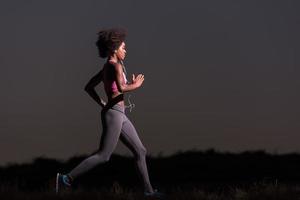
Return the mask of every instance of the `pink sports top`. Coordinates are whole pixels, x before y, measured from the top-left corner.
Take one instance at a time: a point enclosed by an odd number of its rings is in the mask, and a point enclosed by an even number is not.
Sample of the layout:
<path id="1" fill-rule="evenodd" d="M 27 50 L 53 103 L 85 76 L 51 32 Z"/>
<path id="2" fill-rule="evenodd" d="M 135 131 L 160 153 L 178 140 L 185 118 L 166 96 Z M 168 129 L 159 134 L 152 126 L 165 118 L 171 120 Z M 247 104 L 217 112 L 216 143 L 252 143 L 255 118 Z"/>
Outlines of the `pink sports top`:
<path id="1" fill-rule="evenodd" d="M 114 76 L 113 78 L 113 75 L 114 71 L 109 69 L 113 69 L 111 68 L 105 68 L 108 69 L 108 73 L 105 73 L 104 76 L 104 87 L 107 94 L 110 94 L 118 91 L 117 84 L 115 78 Z M 125 73 L 123 71 L 123 80 L 125 84 L 128 83 Z M 108 65 L 107 67 L 109 67 Z"/>

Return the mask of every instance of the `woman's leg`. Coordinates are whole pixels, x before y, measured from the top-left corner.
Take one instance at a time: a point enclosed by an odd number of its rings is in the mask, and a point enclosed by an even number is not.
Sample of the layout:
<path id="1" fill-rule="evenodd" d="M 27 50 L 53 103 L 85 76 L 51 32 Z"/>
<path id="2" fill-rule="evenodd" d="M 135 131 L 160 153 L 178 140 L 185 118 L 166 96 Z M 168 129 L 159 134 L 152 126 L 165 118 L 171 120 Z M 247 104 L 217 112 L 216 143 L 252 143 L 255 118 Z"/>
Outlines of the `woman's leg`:
<path id="1" fill-rule="evenodd" d="M 153 189 L 150 182 L 146 162 L 146 149 L 142 143 L 139 137 L 135 128 L 129 119 L 124 114 L 125 118 L 121 131 L 121 133 L 120 140 L 131 150 L 135 157 L 136 166 L 138 170 L 139 177 L 142 179 L 144 186 L 146 192 L 153 192 Z"/>
<path id="2" fill-rule="evenodd" d="M 100 145 L 98 152 L 82 161 L 82 162 L 69 173 L 67 175 L 73 180 L 77 177 L 93 168 L 97 165 L 108 161 L 116 146 L 119 138 L 124 118 L 124 114 L 120 112 L 115 110 L 109 109 L 106 113 L 101 116 L 103 130 L 101 138 Z"/>

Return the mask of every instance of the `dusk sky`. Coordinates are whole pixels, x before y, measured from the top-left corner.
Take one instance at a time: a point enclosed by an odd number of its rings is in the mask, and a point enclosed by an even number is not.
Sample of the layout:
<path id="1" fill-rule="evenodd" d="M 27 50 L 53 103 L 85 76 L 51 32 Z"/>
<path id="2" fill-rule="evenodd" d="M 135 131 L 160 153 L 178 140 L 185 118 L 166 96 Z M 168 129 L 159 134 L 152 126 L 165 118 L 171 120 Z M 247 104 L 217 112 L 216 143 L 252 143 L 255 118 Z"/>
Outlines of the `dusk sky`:
<path id="1" fill-rule="evenodd" d="M 127 78 L 131 80 L 131 73 L 142 73 L 146 76 L 143 86 L 131 94 L 131 99 L 136 106 L 131 113 L 127 110 L 128 116 L 135 126 L 142 141 L 150 155 L 169 155 L 181 150 L 214 148 L 219 151 L 237 152 L 260 149 L 272 153 L 300 152 L 300 61 L 300 0 L 247 0 L 243 1 L 231 0 L 186 0 L 149 1 L 127 0 L 107 1 L 97 0 L 1 0 L 0 5 L 0 56 L 1 99 L 0 110 L 0 165 L 16 162 L 29 162 L 38 155 L 59 159 L 67 159 L 75 155 L 90 154 L 98 148 L 102 129 L 100 113 L 101 109 L 83 89 L 91 77 L 101 70 L 105 60 L 98 57 L 96 45 L 97 33 L 101 28 L 124 27 L 129 31 L 126 41 L 127 53 L 125 64 L 128 74 Z M 114 153 L 125 155 L 132 154 L 120 141 Z M 106 99 L 102 83 L 96 89 L 101 97 Z"/>

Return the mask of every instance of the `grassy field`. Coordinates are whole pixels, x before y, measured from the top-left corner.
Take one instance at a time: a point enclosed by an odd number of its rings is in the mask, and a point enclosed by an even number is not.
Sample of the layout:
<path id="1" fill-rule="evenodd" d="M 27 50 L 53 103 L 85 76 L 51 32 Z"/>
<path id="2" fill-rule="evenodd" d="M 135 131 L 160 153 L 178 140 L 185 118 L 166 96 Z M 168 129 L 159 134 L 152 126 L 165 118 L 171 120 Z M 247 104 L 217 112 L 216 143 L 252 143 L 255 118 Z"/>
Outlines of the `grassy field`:
<path id="1" fill-rule="evenodd" d="M 148 158 L 149 164 L 149 172 L 151 176 L 153 187 L 158 189 L 167 195 L 166 199 L 183 200 L 192 200 L 196 199 L 211 200 L 300 200 L 300 155 L 296 154 L 276 155 L 267 154 L 263 151 L 247 152 L 238 154 L 228 153 L 220 153 L 213 150 L 209 150 L 204 152 L 192 151 L 177 154 L 167 157 Z M 54 185 L 57 172 L 65 173 L 82 161 L 87 156 L 75 157 L 65 162 L 53 159 L 43 157 L 35 159 L 32 163 L 14 164 L 4 167 L 0 167 L 0 200 L 4 200 L 9 199 L 13 200 L 26 199 L 35 200 L 39 199 L 48 200 L 52 199 L 93 200 L 111 199 L 118 200 L 141 200 L 150 198 L 144 198 L 141 184 L 134 167 L 133 158 L 125 157 L 117 155 L 113 155 L 111 161 L 105 164 L 101 165 L 80 177 L 73 184 L 72 190 L 66 191 L 59 195 L 55 194 Z"/>
<path id="2" fill-rule="evenodd" d="M 206 186 L 208 185 L 198 186 L 189 185 L 181 186 L 174 186 L 160 189 L 167 195 L 166 199 L 175 200 L 250 200 L 300 200 L 300 185 L 294 184 L 280 184 L 276 182 L 273 183 L 254 183 L 250 185 L 226 185 L 220 186 L 214 185 Z M 154 199 L 152 198 L 144 198 L 141 190 L 136 188 L 125 188 L 116 183 L 115 182 L 111 188 L 89 189 L 78 188 L 62 192 L 58 195 L 56 195 L 53 188 L 42 191 L 18 191 L 18 189 L 11 187 L 1 187 L 0 198 L 2 200 L 10 199 L 13 200 L 26 199 L 35 200 L 39 199 L 48 200 L 52 199 L 71 200 L 105 200 L 103 199 L 111 200 L 131 200 Z"/>

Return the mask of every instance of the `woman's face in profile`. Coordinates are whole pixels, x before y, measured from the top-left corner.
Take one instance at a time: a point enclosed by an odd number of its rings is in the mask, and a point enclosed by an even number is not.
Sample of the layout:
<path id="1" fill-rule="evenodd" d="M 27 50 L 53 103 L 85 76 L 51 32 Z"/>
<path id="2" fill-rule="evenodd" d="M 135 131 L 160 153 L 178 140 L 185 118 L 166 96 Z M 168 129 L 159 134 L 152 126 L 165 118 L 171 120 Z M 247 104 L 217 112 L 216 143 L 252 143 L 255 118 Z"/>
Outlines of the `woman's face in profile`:
<path id="1" fill-rule="evenodd" d="M 126 55 L 125 44 L 123 41 L 120 46 L 116 51 L 116 56 L 117 54 L 118 59 L 123 60 L 124 60 Z"/>

